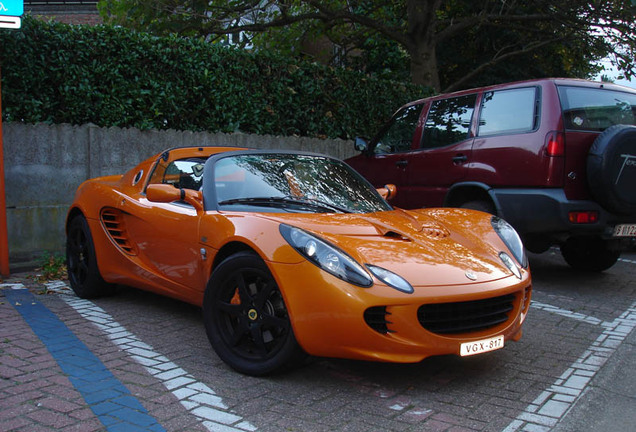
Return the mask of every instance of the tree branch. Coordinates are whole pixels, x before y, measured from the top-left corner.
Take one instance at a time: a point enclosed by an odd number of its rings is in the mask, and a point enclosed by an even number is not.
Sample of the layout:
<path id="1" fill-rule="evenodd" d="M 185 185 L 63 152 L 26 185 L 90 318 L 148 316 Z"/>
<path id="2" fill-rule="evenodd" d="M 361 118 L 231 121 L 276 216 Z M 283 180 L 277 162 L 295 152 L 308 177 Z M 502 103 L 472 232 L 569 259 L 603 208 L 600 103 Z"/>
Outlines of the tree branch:
<path id="1" fill-rule="evenodd" d="M 465 83 L 475 76 L 476 76 L 483 71 L 512 57 L 517 56 L 535 51 L 544 46 L 564 40 L 564 38 L 556 38 L 531 44 L 519 50 L 504 54 L 498 57 L 494 57 L 490 61 L 483 63 L 478 67 L 473 69 L 459 80 L 445 88 L 442 92 L 446 93 L 454 91 L 460 88 Z"/>

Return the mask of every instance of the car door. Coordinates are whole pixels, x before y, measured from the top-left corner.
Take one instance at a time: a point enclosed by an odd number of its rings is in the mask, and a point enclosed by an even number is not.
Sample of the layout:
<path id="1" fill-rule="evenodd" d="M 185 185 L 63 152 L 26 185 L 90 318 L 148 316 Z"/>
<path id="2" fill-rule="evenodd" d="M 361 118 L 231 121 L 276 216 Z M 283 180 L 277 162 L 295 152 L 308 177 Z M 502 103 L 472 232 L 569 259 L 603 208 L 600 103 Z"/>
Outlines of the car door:
<path id="1" fill-rule="evenodd" d="M 544 109 L 540 108 L 542 93 L 539 87 L 530 85 L 512 88 L 497 89 L 485 92 L 482 98 L 476 137 L 473 147 L 471 175 L 471 179 L 494 187 L 562 187 L 565 174 L 564 157 L 550 155 L 544 146 L 552 137 L 556 138 L 561 120 L 560 112 L 549 113 L 557 103 L 555 94 L 547 101 Z M 587 150 L 578 152 L 580 165 L 584 165 L 587 154 Z M 555 119 L 540 124 L 541 111 L 546 119 Z M 574 157 L 575 151 L 570 151 L 567 157 Z M 551 99 L 555 103 L 548 103 Z"/>
<path id="2" fill-rule="evenodd" d="M 143 193 L 137 198 L 121 204 L 126 220 L 125 224 L 131 239 L 135 241 L 141 267 L 147 270 L 141 276 L 152 280 L 166 289 L 167 294 L 180 298 L 192 298 L 192 291 L 202 291 L 207 281 L 204 274 L 203 256 L 200 249 L 199 234 L 199 223 L 201 216 L 194 207 L 182 201 L 167 203 L 150 202 Z M 149 183 L 171 184 L 178 188 L 197 188 L 202 177 L 202 161 L 197 158 L 186 160 L 172 161 L 164 167 L 158 164 Z"/>
<path id="3" fill-rule="evenodd" d="M 470 163 L 474 136 L 473 116 L 477 99 L 477 94 L 465 95 L 436 100 L 432 102 L 426 116 L 422 129 L 421 139 L 418 150 L 409 155 L 406 184 L 407 208 L 413 208 L 441 206 L 449 187 L 465 178 L 467 166 Z"/>
<path id="4" fill-rule="evenodd" d="M 424 103 L 414 103 L 401 108 L 392 118 L 388 124 L 371 143 L 368 151 L 347 161 L 350 165 L 368 179 L 374 187 L 379 188 L 389 184 L 394 184 L 397 188 L 397 196 L 390 202 L 399 207 L 404 207 L 408 199 L 407 194 L 409 161 L 415 146 L 419 144 L 421 135 L 420 120 Z"/>

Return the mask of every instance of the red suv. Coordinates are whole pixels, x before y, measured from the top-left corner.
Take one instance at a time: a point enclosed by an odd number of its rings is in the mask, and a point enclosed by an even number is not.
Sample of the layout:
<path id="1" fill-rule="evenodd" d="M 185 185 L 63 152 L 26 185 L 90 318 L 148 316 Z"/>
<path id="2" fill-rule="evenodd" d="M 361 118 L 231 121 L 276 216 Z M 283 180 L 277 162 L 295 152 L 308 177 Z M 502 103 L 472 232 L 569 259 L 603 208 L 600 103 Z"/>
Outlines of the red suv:
<path id="1" fill-rule="evenodd" d="M 400 109 L 373 140 L 356 139 L 356 149 L 363 153 L 346 161 L 378 187 L 395 183 L 398 192 L 393 202 L 396 206 L 407 208 L 447 206 L 477 209 L 499 215 L 511 223 L 521 234 L 528 250 L 539 253 L 545 251 L 552 245 L 559 245 L 566 262 L 578 269 L 601 271 L 611 267 L 619 258 L 621 251 L 633 246 L 636 236 L 636 90 L 610 84 L 570 79 L 542 79 L 494 86 L 441 95 L 409 103 Z"/>

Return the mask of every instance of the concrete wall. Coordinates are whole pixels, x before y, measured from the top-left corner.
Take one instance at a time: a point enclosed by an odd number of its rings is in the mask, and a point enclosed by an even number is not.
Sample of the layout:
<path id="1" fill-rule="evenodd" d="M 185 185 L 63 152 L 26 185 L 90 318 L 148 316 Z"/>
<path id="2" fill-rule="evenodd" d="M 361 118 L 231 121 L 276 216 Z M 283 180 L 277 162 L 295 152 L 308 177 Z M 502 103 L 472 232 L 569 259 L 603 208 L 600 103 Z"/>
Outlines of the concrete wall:
<path id="1" fill-rule="evenodd" d="M 189 146 L 226 146 L 271 149 L 294 149 L 322 153 L 344 159 L 354 154 L 353 142 L 341 140 L 325 140 L 297 137 L 283 137 L 217 133 L 169 131 L 142 131 L 134 129 L 102 128 L 92 125 L 83 126 L 9 123 L 3 123 L 5 181 L 10 262 L 12 268 L 32 260 L 43 253 L 63 252 L 65 239 L 64 224 L 66 213 L 78 185 L 86 179 L 105 175 L 122 174 L 149 157 L 167 148 Z"/>

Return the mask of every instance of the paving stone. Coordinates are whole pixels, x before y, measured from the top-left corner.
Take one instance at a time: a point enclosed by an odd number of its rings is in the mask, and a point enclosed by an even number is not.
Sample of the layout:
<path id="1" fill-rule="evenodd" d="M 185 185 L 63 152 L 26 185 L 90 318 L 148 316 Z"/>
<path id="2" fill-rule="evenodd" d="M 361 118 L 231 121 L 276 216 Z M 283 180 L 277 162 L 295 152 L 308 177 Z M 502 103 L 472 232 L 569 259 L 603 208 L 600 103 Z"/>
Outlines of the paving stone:
<path id="1" fill-rule="evenodd" d="M 91 301 L 73 300 L 95 319 L 91 322 L 58 294 L 37 297 L 81 340 L 158 422 L 167 431 L 206 431 L 206 424 L 194 414 L 216 409 L 237 421 L 228 424 L 216 423 L 218 430 L 269 431 L 417 431 L 544 431 L 568 421 L 568 408 L 579 401 L 582 393 L 594 391 L 595 378 L 625 336 L 633 334 L 633 323 L 618 321 L 636 296 L 635 271 L 622 267 L 590 281 L 561 269 L 561 263 L 544 260 L 533 266 L 536 299 L 553 310 L 531 308 L 522 340 L 494 353 L 470 360 L 452 357 L 430 358 L 417 365 L 391 365 L 328 359 L 311 359 L 305 367 L 272 377 L 254 378 L 241 375 L 228 368 L 209 347 L 199 308 L 124 287 L 116 296 Z M 63 430 L 80 430 L 83 421 L 89 430 L 103 430 L 103 424 L 63 373 L 15 310 L 0 294 L 0 429 L 17 422 L 23 430 L 54 430 L 29 416 L 35 412 L 54 412 L 72 422 Z M 85 359 L 71 351 L 73 368 L 86 367 Z M 122 428 L 127 415 L 106 419 L 114 428 Z M 156 376 L 179 368 L 186 374 L 171 378 L 169 374 Z M 93 403 L 108 411 L 108 399 Z M 4 364 L 20 372 L 16 375 L 2 368 Z M 134 355 L 129 350 L 143 350 L 144 356 Z M 54 350 L 65 351 L 64 344 Z M 57 398 L 61 405 L 50 404 Z M 127 395 L 120 402 L 128 404 Z M 30 282 L 33 290 L 39 283 Z M 156 370 L 153 376 L 146 367 Z"/>

